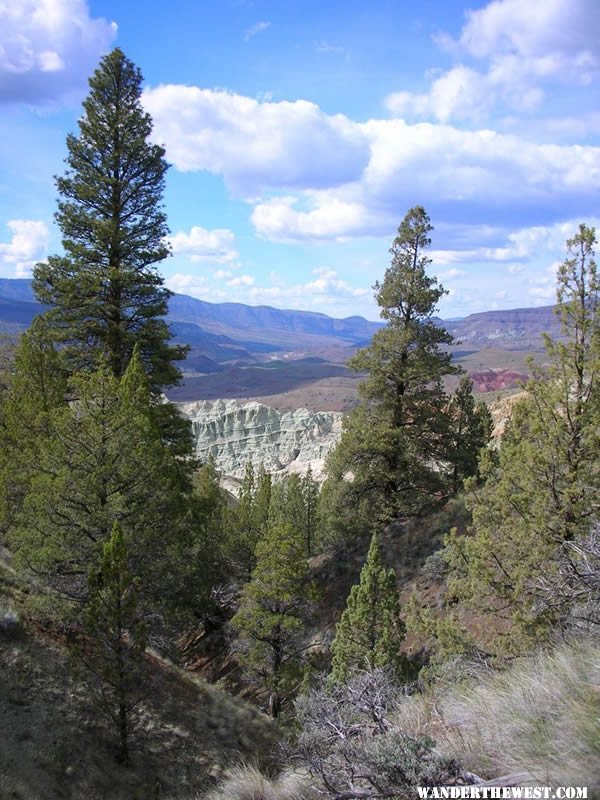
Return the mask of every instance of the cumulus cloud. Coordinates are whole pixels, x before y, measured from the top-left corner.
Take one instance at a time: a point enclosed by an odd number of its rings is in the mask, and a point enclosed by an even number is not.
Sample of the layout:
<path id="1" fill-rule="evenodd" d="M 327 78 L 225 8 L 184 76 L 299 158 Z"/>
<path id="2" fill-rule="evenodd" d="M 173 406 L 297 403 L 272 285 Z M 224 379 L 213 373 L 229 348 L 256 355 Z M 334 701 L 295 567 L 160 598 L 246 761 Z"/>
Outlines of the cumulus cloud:
<path id="1" fill-rule="evenodd" d="M 373 119 L 360 123 L 342 115 L 328 115 L 313 103 L 302 101 L 264 102 L 234 94 L 195 87 L 170 85 L 146 90 L 143 103 L 155 119 L 155 138 L 166 145 L 168 158 L 181 171 L 205 171 L 221 175 L 232 194 L 253 204 L 252 221 L 259 235 L 277 241 L 341 240 L 355 236 L 391 234 L 405 210 L 418 202 L 426 205 L 436 225 L 454 225 L 465 220 L 479 228 L 484 222 L 506 227 L 519 214 L 527 226 L 582 214 L 595 202 L 600 173 L 600 148 L 589 145 L 540 144 L 520 136 L 486 129 L 464 130 L 449 124 L 409 123 L 401 119 Z"/>
<path id="2" fill-rule="evenodd" d="M 6 227 L 10 230 L 12 235 L 10 241 L 6 243 L 0 243 L 0 274 L 5 277 L 15 277 L 20 278 L 29 277 L 35 264 L 47 255 L 48 245 L 48 227 L 43 221 L 31 220 L 11 220 L 6 223 Z"/>
<path id="3" fill-rule="evenodd" d="M 557 85 L 587 85 L 597 78 L 600 71 L 600 18 L 596 0 L 551 0 L 534 4 L 524 3 L 520 0 L 494 0 L 481 9 L 466 12 L 466 21 L 457 40 L 445 35 L 437 36 L 437 43 L 456 58 L 475 62 L 475 67 L 460 63 L 434 79 L 427 93 L 417 94 L 403 91 L 390 94 L 385 103 L 393 114 L 431 117 L 445 122 L 455 118 L 479 122 L 498 105 L 517 112 L 529 112 L 541 106 L 548 91 L 554 91 Z"/>
<path id="4" fill-rule="evenodd" d="M 268 188 L 291 189 L 340 185 L 355 178 L 367 164 L 369 157 L 369 142 L 360 127 L 342 114 L 326 115 L 316 104 L 304 100 L 273 102 L 265 102 L 232 93 L 179 85 L 166 85 L 145 90 L 143 97 L 144 105 L 154 119 L 154 139 L 167 145 L 169 160 L 182 172 L 203 170 L 222 175 L 229 189 L 235 196 L 249 198 L 259 195 Z"/>
<path id="5" fill-rule="evenodd" d="M 326 203 L 322 203 L 323 195 L 315 194 L 306 193 L 305 198 L 313 207 L 307 211 L 295 208 L 300 199 L 291 197 L 277 197 L 255 204 L 251 218 L 257 232 L 264 237 L 275 241 L 290 242 L 305 240 L 315 241 L 325 239 L 343 240 L 348 237 L 368 230 L 370 220 L 368 211 L 361 203 L 349 201 L 331 195 Z"/>
<path id="6" fill-rule="evenodd" d="M 117 23 L 91 17 L 86 0 L 0 0 L 0 102 L 24 102 L 33 104 L 58 99 L 70 91 L 85 86 L 86 79 L 96 66 L 100 56 L 106 52 L 116 35 Z"/>
<path id="7" fill-rule="evenodd" d="M 208 230 L 200 226 L 193 226 L 189 232 L 180 231 L 171 236 L 169 240 L 173 254 L 177 256 L 183 256 L 194 262 L 208 262 L 226 264 L 231 264 L 237 261 L 239 254 L 234 245 L 235 236 L 232 230 L 226 229 L 218 229 Z"/>

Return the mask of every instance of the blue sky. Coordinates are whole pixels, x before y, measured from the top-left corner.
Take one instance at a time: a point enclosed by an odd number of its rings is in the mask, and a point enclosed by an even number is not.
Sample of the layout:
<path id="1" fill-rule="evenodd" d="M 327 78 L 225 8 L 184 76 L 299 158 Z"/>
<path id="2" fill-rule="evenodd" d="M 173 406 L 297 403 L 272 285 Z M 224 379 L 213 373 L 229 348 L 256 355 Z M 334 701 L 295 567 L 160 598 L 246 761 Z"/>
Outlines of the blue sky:
<path id="1" fill-rule="evenodd" d="M 56 194 L 52 176 L 61 173 L 67 132 L 74 131 L 89 77 L 102 55 L 118 44 L 141 68 L 146 81 L 143 102 L 155 121 L 154 138 L 165 145 L 170 164 L 165 197 L 174 255 L 160 266 L 170 288 L 215 302 L 228 300 L 321 311 L 336 316 L 378 316 L 370 288 L 389 264 L 388 249 L 403 215 L 411 205 L 424 204 L 434 224 L 431 269 L 449 291 L 440 308 L 446 318 L 488 309 L 552 303 L 556 266 L 564 256 L 564 243 L 581 222 L 597 225 L 600 184 L 600 9 L 597 0 L 481 1 L 425 0 L 419 5 L 400 0 L 271 2 L 259 0 L 179 0 L 169 6 L 150 0 L 0 0 L 0 276 L 27 276 L 35 262 L 60 249 L 60 235 L 53 223 Z"/>

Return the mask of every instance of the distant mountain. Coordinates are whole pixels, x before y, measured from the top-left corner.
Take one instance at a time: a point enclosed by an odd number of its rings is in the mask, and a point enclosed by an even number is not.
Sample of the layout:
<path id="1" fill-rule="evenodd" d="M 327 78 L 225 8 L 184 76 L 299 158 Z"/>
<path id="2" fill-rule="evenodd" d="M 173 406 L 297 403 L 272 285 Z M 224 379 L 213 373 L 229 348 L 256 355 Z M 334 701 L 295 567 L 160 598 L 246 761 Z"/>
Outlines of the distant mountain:
<path id="1" fill-rule="evenodd" d="M 531 308 L 521 308 L 509 310 L 496 310 L 471 314 L 463 319 L 443 322 L 446 328 L 463 344 L 480 347 L 492 344 L 510 349 L 521 349 L 540 348 L 542 344 L 542 336 L 544 332 L 556 337 L 560 336 L 560 323 L 555 311 L 555 305 Z"/>
<path id="2" fill-rule="evenodd" d="M 336 319 L 320 313 L 304 311 L 282 310 L 266 306 L 250 306 L 238 303 L 211 303 L 188 296 L 176 294 L 170 300 L 168 318 L 176 341 L 188 343 L 204 357 L 220 362 L 243 358 L 251 358 L 261 353 L 288 350 L 323 348 L 335 344 L 345 347 L 368 341 L 381 324 L 356 316 L 343 319 Z M 35 301 L 29 279 L 0 279 L 0 329 L 15 329 L 27 327 L 36 313 L 40 313 L 44 308 Z"/>
<path id="3" fill-rule="evenodd" d="M 176 294 L 170 300 L 168 317 L 176 342 L 191 344 L 192 351 L 186 363 L 186 371 L 195 372 L 219 371 L 219 365 L 227 362 L 245 363 L 264 360 L 264 353 L 297 353 L 299 357 L 327 353 L 330 360 L 342 360 L 356 347 L 365 346 L 383 323 L 370 321 L 358 316 L 338 319 L 316 312 L 278 309 L 267 306 L 251 306 L 239 303 L 211 303 L 185 295 Z M 559 334 L 559 325 L 553 306 L 474 313 L 464 318 L 444 321 L 436 318 L 436 322 L 445 326 L 464 345 L 477 348 L 491 346 L 525 350 L 540 348 L 542 331 Z M 27 327 L 35 315 L 44 309 L 35 301 L 30 281 L 25 279 L 0 279 L 0 330 L 16 331 Z"/>

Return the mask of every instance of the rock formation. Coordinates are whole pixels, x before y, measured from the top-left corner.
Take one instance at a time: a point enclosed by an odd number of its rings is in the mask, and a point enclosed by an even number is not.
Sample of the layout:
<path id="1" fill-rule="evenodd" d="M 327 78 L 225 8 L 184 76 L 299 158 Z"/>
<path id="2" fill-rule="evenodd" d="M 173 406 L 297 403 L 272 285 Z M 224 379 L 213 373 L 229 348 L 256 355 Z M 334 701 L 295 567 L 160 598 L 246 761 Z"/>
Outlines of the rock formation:
<path id="1" fill-rule="evenodd" d="M 338 441 L 341 434 L 343 414 L 336 412 L 316 412 L 301 408 L 293 411 L 282 412 L 257 402 L 252 402 L 241 405 L 236 400 L 219 400 L 215 401 L 198 401 L 180 404 L 179 409 L 191 420 L 196 444 L 196 457 L 205 462 L 211 455 L 222 474 L 238 479 L 243 477 L 246 463 L 250 461 L 257 470 L 261 465 L 276 477 L 284 477 L 292 473 L 305 474 L 310 466 L 316 479 L 322 480 L 325 458 Z"/>

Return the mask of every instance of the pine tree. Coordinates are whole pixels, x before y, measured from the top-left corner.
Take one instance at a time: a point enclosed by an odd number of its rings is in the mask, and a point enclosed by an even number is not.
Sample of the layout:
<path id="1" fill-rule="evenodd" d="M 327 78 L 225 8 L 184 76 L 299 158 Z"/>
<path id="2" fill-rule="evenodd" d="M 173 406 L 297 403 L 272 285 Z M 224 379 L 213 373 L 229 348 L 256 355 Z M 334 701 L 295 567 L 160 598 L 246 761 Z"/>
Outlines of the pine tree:
<path id="1" fill-rule="evenodd" d="M 473 516 L 473 525 L 465 537 L 454 532 L 448 543 L 448 558 L 453 569 L 452 591 L 462 602 L 484 614 L 503 620 L 503 625 L 482 626 L 483 633 L 501 630 L 509 635 L 500 637 L 501 651 L 521 650 L 544 638 L 568 611 L 550 598 L 542 587 L 556 572 L 569 546 L 586 537 L 599 513 L 598 454 L 600 450 L 600 327 L 598 321 L 599 283 L 594 259 L 595 231 L 582 225 L 577 235 L 567 242 L 567 258 L 558 273 L 557 308 L 562 324 L 562 338 L 557 341 L 545 337 L 550 366 L 533 368 L 534 374 L 527 387 L 527 396 L 516 405 L 496 459 L 487 457 L 480 468 L 485 482 L 480 488 L 472 484 L 466 502 Z M 484 635 L 486 647 L 498 645 Z"/>
<path id="2" fill-rule="evenodd" d="M 67 387 L 67 377 L 61 357 L 54 345 L 44 318 L 37 316 L 27 331 L 21 336 L 15 349 L 9 384 L 3 394 L 0 410 L 0 530 L 7 530 L 22 507 L 23 500 L 38 469 L 40 449 L 47 440 L 50 430 L 49 417 L 57 408 L 64 406 Z"/>
<path id="3" fill-rule="evenodd" d="M 91 565 L 96 563 L 116 521 L 122 524 L 133 569 L 143 582 L 145 594 L 152 597 L 157 609 L 176 602 L 185 587 L 194 580 L 196 565 L 190 557 L 197 530 L 197 521 L 189 500 L 191 489 L 184 467 L 162 443 L 152 412 L 151 392 L 142 364 L 135 351 L 125 375 L 119 381 L 107 366 L 72 378 L 69 385 L 70 402 L 49 410 L 45 417 L 46 433 L 36 444 L 36 462 L 27 485 L 21 508 L 17 510 L 8 532 L 8 540 L 18 564 L 33 574 L 55 593 L 53 610 L 68 613 L 68 608 L 55 602 L 62 597 L 76 609 L 87 602 L 87 576 Z"/>
<path id="4" fill-rule="evenodd" d="M 304 514 L 303 529 L 307 554 L 310 558 L 314 553 L 314 549 L 316 545 L 317 531 L 317 519 L 319 495 L 319 490 L 317 482 L 314 479 L 310 465 L 306 474 L 303 478 L 301 485 L 304 504 Z"/>
<path id="5" fill-rule="evenodd" d="M 382 563 L 377 537 L 373 535 L 365 564 L 361 572 L 359 583 L 352 588 L 346 607 L 338 624 L 332 648 L 331 680 L 335 683 L 344 683 L 354 671 L 388 667 L 401 679 L 406 667 L 405 660 L 399 651 L 404 635 L 404 625 L 400 617 L 399 597 L 394 571 L 386 569 Z"/>
<path id="6" fill-rule="evenodd" d="M 342 439 L 328 462 L 329 475 L 340 481 L 348 471 L 354 477 L 341 494 L 341 514 L 389 519 L 401 514 L 420 514 L 448 492 L 448 481 L 443 467 L 448 434 L 447 397 L 443 388 L 443 378 L 459 371 L 451 362 L 451 356 L 445 347 L 453 341 L 451 335 L 431 318 L 445 291 L 425 272 L 432 260 L 425 255 L 432 227 L 424 208 L 417 206 L 409 211 L 402 222 L 390 251 L 392 260 L 382 283 L 375 283 L 375 296 L 387 325 L 375 334 L 369 346 L 359 351 L 348 363 L 353 369 L 368 372 L 368 377 L 359 385 L 360 405 L 345 418 Z"/>
<path id="7" fill-rule="evenodd" d="M 146 640 L 146 634 L 139 602 L 139 580 L 129 572 L 127 547 L 120 525 L 115 522 L 109 539 L 104 543 L 99 567 L 89 573 L 89 601 L 85 610 L 83 631 L 84 639 L 74 651 L 76 659 L 85 667 L 92 682 L 92 697 L 99 709 L 109 717 L 118 735 L 118 761 L 128 765 L 130 756 L 130 741 L 134 721 L 133 714 L 140 701 L 144 682 L 142 666 Z"/>
<path id="8" fill-rule="evenodd" d="M 256 476 L 252 464 L 248 462 L 245 469 L 245 473 L 239 493 L 237 506 L 227 514 L 227 543 L 226 550 L 234 573 L 240 576 L 243 580 L 248 581 L 256 564 L 255 550 L 259 539 L 266 534 L 271 522 L 272 506 L 271 507 L 272 483 L 270 474 L 266 473 L 262 464 Z"/>
<path id="9" fill-rule="evenodd" d="M 466 478 L 477 475 L 479 458 L 482 449 L 488 445 L 493 427 L 493 423 L 490 411 L 484 402 L 474 402 L 472 382 L 468 376 L 463 376 L 450 402 L 449 415 L 448 460 L 451 466 L 452 474 L 452 493 L 455 494 L 460 491 Z"/>
<path id="10" fill-rule="evenodd" d="M 245 586 L 239 610 L 232 622 L 245 646 L 241 658 L 268 691 L 270 711 L 273 717 L 278 717 L 285 702 L 301 682 L 302 638 L 306 620 L 311 607 L 312 592 L 302 538 L 289 524 L 273 525 L 258 542 L 256 549 L 257 563 L 250 582 Z"/>
<path id="11" fill-rule="evenodd" d="M 79 122 L 80 136 L 68 135 L 67 171 L 56 181 L 60 197 L 56 219 L 63 236 L 64 256 L 51 256 L 46 263 L 36 265 L 33 284 L 38 300 L 52 307 L 46 317 L 73 373 L 82 368 L 95 369 L 105 358 L 116 378 L 123 376 L 137 342 L 154 393 L 178 382 L 180 375 L 173 362 L 185 357 L 186 349 L 168 345 L 170 334 L 164 319 L 170 294 L 155 266 L 170 254 L 164 239 L 168 232 L 162 201 L 167 166 L 164 148 L 149 142 L 153 122 L 141 106 L 142 78 L 140 71 L 118 48 L 104 57 L 90 81 L 90 93 L 84 103 L 84 113 Z"/>

